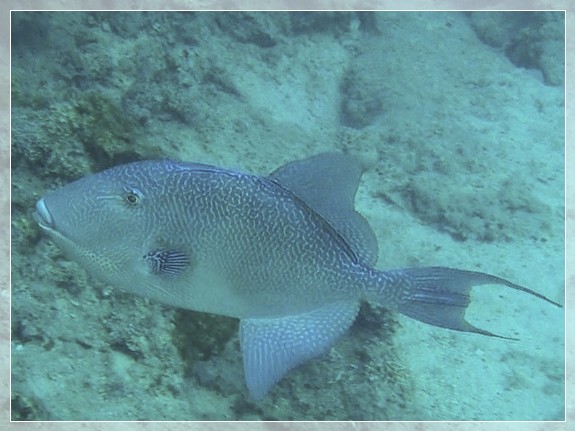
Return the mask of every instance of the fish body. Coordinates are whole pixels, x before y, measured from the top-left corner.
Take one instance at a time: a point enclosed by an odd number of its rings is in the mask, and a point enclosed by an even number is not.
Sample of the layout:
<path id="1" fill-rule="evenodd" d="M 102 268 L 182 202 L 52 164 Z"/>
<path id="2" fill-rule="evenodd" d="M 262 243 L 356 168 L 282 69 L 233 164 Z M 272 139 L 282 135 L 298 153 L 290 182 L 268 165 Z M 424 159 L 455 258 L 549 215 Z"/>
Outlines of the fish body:
<path id="1" fill-rule="evenodd" d="M 552 302 L 538 293 L 489 274 L 437 267 L 381 271 L 373 268 L 377 255 L 377 243 L 369 225 L 352 207 L 361 174 L 361 166 L 355 158 L 337 153 L 328 153 L 288 164 L 268 176 L 259 176 L 201 164 L 166 161 L 145 161 L 118 166 L 81 179 L 49 194 L 37 202 L 35 219 L 54 241 L 91 274 L 103 281 L 133 293 L 173 306 L 239 318 L 245 377 L 249 392 L 255 400 L 262 398 L 274 384 L 292 368 L 328 349 L 353 324 L 361 300 L 373 302 L 430 324 L 457 330 L 493 335 L 466 322 L 464 316 L 472 286 L 480 284 L 502 284 Z"/>

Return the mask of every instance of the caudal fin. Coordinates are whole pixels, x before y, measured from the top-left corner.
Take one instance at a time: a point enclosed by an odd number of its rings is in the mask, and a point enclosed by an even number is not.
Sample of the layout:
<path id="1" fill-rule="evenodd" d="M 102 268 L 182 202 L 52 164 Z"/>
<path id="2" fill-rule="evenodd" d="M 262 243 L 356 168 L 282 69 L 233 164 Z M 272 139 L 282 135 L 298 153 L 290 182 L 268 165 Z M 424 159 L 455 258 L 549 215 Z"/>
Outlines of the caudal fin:
<path id="1" fill-rule="evenodd" d="M 406 288 L 396 304 L 398 311 L 405 315 L 429 324 L 459 331 L 470 332 L 507 339 L 513 338 L 501 336 L 473 326 L 465 320 L 466 309 L 470 302 L 469 294 L 472 287 L 477 285 L 492 284 L 498 284 L 531 294 L 561 308 L 561 305 L 538 293 L 527 288 L 517 285 L 499 277 L 479 272 L 468 271 L 441 267 L 428 267 L 420 268 L 403 269 L 399 271 L 406 279 Z"/>

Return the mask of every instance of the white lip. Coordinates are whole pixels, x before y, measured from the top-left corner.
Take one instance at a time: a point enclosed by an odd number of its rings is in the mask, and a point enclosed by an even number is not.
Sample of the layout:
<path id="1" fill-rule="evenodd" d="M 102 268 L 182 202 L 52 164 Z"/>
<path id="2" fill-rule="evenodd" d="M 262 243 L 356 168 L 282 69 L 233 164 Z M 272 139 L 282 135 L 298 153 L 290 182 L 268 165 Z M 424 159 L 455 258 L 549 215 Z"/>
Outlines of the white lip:
<path id="1" fill-rule="evenodd" d="M 54 224 L 52 216 L 46 206 L 44 199 L 43 199 L 38 200 L 36 204 L 36 211 L 33 216 L 40 226 L 45 229 L 54 229 Z"/>

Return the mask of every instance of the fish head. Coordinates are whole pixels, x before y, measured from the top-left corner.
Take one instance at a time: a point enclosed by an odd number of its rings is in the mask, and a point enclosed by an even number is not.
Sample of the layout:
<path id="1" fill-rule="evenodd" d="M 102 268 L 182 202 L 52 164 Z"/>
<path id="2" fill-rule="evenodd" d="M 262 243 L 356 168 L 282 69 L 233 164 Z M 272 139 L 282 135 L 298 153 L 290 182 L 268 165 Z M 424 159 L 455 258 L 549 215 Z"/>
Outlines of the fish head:
<path id="1" fill-rule="evenodd" d="M 102 280 L 111 283 L 117 283 L 123 277 L 134 276 L 133 270 L 142 270 L 142 258 L 150 251 L 151 243 L 162 236 L 162 218 L 157 209 L 166 207 L 167 194 L 174 189 L 177 178 L 162 168 L 162 162 L 137 162 L 116 167 L 80 179 L 50 193 L 38 200 L 34 217 L 41 229 L 47 233 L 56 244 L 62 248 L 69 257 Z"/>

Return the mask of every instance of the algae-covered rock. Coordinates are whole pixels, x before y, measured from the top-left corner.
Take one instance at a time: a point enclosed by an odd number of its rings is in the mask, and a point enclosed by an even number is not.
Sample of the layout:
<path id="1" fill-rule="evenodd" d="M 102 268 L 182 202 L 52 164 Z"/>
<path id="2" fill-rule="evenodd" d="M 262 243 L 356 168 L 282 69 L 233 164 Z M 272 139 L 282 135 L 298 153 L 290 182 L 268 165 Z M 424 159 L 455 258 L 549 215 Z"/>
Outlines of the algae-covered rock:
<path id="1" fill-rule="evenodd" d="M 545 83 L 551 85 L 563 85 L 564 79 L 564 55 L 565 51 L 564 38 L 564 14 L 560 12 L 525 12 L 521 13 L 505 12 L 473 12 L 470 16 L 471 26 L 482 41 L 494 47 L 503 49 L 508 59 L 517 66 L 541 71 Z"/>
<path id="2" fill-rule="evenodd" d="M 118 104 L 95 91 L 90 91 L 74 102 L 68 120 L 68 125 L 92 157 L 95 165 L 105 166 L 118 159 L 136 158 L 135 141 L 134 137 L 136 126 L 134 122 L 125 115 Z"/>
<path id="3" fill-rule="evenodd" d="M 224 346 L 238 331 L 238 320 L 221 316 L 186 310 L 177 310 L 175 314 L 174 325 L 174 330 L 172 333 L 172 337 L 181 355 L 185 360 L 191 362 L 187 365 L 192 366 L 194 361 L 199 360 L 206 360 L 219 353 L 223 350 Z"/>

